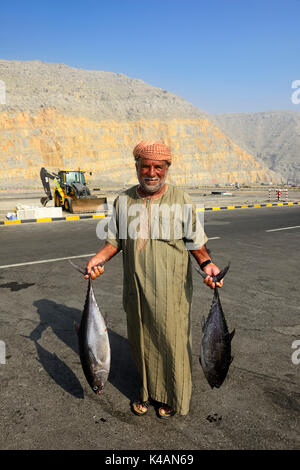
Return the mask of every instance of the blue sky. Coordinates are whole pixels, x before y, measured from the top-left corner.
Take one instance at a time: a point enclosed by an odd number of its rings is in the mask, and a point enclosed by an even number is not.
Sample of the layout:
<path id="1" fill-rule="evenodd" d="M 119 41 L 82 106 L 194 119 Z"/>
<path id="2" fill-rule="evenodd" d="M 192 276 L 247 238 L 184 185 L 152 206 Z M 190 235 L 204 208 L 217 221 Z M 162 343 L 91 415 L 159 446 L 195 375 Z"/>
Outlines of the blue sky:
<path id="1" fill-rule="evenodd" d="M 294 80 L 300 80 L 300 0 L 88 0 L 38 0 L 1 1 L 0 8 L 0 58 L 10 60 L 32 60 L 37 59 L 47 62 L 64 63 L 70 66 L 121 73 L 133 78 L 139 78 L 150 84 L 170 91 L 186 99 L 199 108 L 211 113 L 267 111 L 277 109 L 292 109 L 300 112 L 300 104 L 293 104 L 291 98 L 293 91 L 291 85 Z"/>

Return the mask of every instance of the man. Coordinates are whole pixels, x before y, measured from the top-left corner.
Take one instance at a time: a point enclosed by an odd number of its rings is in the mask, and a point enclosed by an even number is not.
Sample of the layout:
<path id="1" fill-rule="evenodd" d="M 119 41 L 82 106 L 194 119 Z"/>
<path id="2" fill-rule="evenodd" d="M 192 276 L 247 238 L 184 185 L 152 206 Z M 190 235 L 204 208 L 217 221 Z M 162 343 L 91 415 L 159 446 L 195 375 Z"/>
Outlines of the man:
<path id="1" fill-rule="evenodd" d="M 211 261 L 205 246 L 207 238 L 199 223 L 195 207 L 188 195 L 174 186 L 166 184 L 166 179 L 172 159 L 170 148 L 163 143 L 152 141 L 142 141 L 135 147 L 133 152 L 139 184 L 122 193 L 114 202 L 115 212 L 109 224 L 106 245 L 88 262 L 87 271 L 94 279 L 104 272 L 104 268 L 99 266 L 122 250 L 124 275 L 123 303 L 127 318 L 128 339 L 136 365 L 142 380 L 142 388 L 139 399 L 132 403 L 132 411 L 140 416 L 146 413 L 150 404 L 156 403 L 159 418 L 167 418 L 177 413 L 184 415 L 188 414 L 192 388 L 191 373 L 192 356 L 191 342 L 192 265 L 187 247 L 208 277 L 203 281 L 211 288 L 215 287 L 212 277 L 220 272 L 219 268 Z M 183 234 L 177 230 L 184 226 Z M 136 213 L 139 213 L 138 224 L 136 218 Z M 184 221 L 179 215 L 186 215 Z M 216 284 L 221 287 L 222 281 Z M 175 214 L 169 208 L 175 209 Z"/>

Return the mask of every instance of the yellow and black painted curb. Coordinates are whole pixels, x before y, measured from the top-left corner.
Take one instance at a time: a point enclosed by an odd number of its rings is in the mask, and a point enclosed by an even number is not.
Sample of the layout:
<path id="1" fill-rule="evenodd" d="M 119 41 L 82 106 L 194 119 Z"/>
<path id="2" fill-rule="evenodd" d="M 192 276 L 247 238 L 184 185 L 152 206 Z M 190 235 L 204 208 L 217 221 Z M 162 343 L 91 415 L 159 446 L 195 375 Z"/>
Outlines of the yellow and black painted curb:
<path id="1" fill-rule="evenodd" d="M 92 215 L 84 215 L 70 216 L 54 218 L 46 218 L 32 219 L 4 221 L 0 221 L 0 225 L 12 225 L 28 223 L 40 223 L 62 221 L 70 221 L 88 219 L 101 219 L 109 217 L 107 214 L 94 214 Z M 197 211 L 215 211 L 224 210 L 243 209 L 250 208 L 273 207 L 289 206 L 296 205 L 300 205 L 300 201 L 298 202 L 283 202 L 277 203 L 257 204 L 239 205 L 231 206 L 209 207 L 201 208 L 197 208 Z"/>
<path id="2" fill-rule="evenodd" d="M 272 207 L 278 207 L 285 206 L 300 205 L 300 202 L 282 202 L 278 203 L 274 203 L 258 204 L 254 204 L 229 206 L 209 207 L 201 208 L 197 208 L 197 211 L 214 211 L 225 210 L 242 209 L 251 208 Z"/>
<path id="3" fill-rule="evenodd" d="M 91 215 L 83 215 L 71 216 L 52 218 L 40 218 L 34 219 L 14 220 L 0 221 L 0 225 L 12 225 L 28 223 L 44 223 L 48 222 L 65 221 L 71 221 L 85 219 L 102 219 L 107 217 L 107 215 L 105 214 L 95 214 Z"/>

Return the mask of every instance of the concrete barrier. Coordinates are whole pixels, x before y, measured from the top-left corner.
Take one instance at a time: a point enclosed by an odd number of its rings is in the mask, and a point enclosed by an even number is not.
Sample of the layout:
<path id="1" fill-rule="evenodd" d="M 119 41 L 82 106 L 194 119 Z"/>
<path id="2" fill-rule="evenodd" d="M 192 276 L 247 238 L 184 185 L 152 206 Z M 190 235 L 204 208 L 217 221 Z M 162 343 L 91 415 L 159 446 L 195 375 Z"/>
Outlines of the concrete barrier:
<path id="1" fill-rule="evenodd" d="M 16 209 L 17 219 L 19 220 L 34 219 L 57 218 L 63 217 L 62 216 L 62 208 L 60 207 L 49 207 L 27 206 L 23 205 L 21 206 L 17 206 Z"/>

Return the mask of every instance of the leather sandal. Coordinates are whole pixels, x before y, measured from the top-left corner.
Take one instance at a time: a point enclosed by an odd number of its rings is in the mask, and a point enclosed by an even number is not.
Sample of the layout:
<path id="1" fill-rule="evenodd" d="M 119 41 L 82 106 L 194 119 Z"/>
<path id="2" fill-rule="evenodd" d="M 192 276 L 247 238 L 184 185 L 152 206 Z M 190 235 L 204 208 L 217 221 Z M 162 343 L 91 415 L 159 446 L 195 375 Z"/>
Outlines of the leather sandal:
<path id="1" fill-rule="evenodd" d="M 131 409 L 134 414 L 138 416 L 144 416 L 148 411 L 149 405 L 150 407 L 150 403 L 149 401 L 145 401 L 135 400 L 131 405 Z M 145 408 L 146 408 L 145 410 L 139 409 L 141 408 L 137 405 L 140 405 Z"/>
<path id="2" fill-rule="evenodd" d="M 172 408 L 169 406 L 165 404 L 161 404 L 157 411 L 158 413 L 158 417 L 162 419 L 170 418 L 176 414 L 176 411 Z"/>

